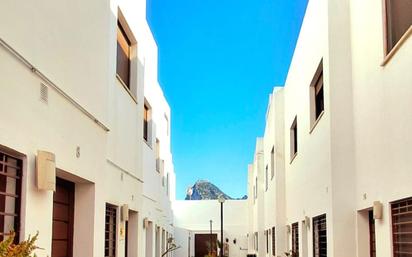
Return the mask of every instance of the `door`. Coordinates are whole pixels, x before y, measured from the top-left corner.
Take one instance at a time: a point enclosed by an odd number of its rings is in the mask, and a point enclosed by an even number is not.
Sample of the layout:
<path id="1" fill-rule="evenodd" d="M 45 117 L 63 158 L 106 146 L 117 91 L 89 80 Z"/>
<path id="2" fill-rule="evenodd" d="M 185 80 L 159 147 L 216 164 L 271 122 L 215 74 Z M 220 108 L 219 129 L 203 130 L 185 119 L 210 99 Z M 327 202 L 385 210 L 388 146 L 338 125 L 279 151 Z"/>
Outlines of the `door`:
<path id="1" fill-rule="evenodd" d="M 217 234 L 195 234 L 195 257 L 203 257 L 209 254 L 209 250 L 212 249 L 216 254 L 217 252 Z M 210 245 L 212 245 L 211 249 Z"/>
<path id="2" fill-rule="evenodd" d="M 53 197 L 53 217 L 52 250 L 52 257 L 73 257 L 73 229 L 74 207 L 74 191 L 75 187 L 73 183 L 62 179 L 56 178 L 56 191 Z"/>

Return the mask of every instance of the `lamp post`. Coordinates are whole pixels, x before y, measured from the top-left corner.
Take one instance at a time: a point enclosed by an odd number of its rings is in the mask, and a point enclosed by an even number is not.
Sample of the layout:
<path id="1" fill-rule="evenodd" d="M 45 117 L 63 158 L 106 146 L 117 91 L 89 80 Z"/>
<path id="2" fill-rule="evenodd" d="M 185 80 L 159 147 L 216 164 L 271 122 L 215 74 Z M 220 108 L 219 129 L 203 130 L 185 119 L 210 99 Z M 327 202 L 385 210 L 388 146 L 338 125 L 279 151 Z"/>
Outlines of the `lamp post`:
<path id="1" fill-rule="evenodd" d="M 218 202 L 220 203 L 221 207 L 221 241 L 220 239 L 221 243 L 220 252 L 220 257 L 223 257 L 223 204 L 225 201 L 225 199 L 223 195 L 220 195 L 218 198 Z"/>
<path id="2" fill-rule="evenodd" d="M 210 220 L 210 255 L 213 251 L 212 236 L 212 222 L 214 221 Z"/>

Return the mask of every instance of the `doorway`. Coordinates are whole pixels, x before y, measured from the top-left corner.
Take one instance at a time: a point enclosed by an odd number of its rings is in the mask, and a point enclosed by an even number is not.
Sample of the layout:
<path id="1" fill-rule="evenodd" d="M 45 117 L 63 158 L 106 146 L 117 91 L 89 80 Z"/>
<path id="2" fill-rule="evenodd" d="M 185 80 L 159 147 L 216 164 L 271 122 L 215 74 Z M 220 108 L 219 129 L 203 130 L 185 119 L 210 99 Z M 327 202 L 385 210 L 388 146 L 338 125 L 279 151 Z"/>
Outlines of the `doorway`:
<path id="1" fill-rule="evenodd" d="M 58 178 L 56 178 L 56 190 L 53 196 L 53 217 L 52 240 L 52 250 L 51 257 L 73 257 L 73 233 L 74 211 L 74 200 L 75 184 L 71 182 Z"/>
<path id="2" fill-rule="evenodd" d="M 215 251 L 217 254 L 217 234 L 195 234 L 195 257 L 203 257 L 209 254 L 209 250 Z"/>

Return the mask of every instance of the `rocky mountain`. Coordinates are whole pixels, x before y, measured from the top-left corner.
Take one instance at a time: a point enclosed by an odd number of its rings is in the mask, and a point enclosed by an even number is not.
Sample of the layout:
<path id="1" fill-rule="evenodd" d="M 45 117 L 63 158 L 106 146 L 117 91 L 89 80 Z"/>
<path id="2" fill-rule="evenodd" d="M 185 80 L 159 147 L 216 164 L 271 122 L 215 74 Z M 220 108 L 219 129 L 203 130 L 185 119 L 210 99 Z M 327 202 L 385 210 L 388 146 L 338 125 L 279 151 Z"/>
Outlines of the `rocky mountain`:
<path id="1" fill-rule="evenodd" d="M 243 197 L 239 199 L 235 199 L 229 196 L 222 191 L 216 186 L 212 183 L 206 180 L 199 180 L 190 188 L 191 194 L 191 198 L 187 193 L 185 200 L 216 200 L 221 195 L 223 195 L 225 199 L 234 200 L 241 200 L 248 199 L 246 195 Z"/>

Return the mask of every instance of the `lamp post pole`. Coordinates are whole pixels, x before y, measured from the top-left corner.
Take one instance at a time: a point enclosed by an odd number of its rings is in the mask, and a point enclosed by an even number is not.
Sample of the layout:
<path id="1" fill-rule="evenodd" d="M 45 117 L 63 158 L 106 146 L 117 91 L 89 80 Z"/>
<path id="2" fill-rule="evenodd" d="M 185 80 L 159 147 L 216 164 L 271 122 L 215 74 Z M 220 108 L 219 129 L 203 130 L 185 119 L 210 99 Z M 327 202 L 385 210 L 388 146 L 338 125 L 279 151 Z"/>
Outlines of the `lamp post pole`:
<path id="1" fill-rule="evenodd" d="M 221 206 L 221 237 L 220 244 L 221 242 L 220 249 L 220 257 L 223 257 L 223 204 L 225 201 L 225 199 L 223 195 L 220 195 L 218 199 L 219 202 Z"/>
<path id="2" fill-rule="evenodd" d="M 212 239 L 212 222 L 214 221 L 210 220 L 210 254 L 211 254 L 213 250 Z"/>

